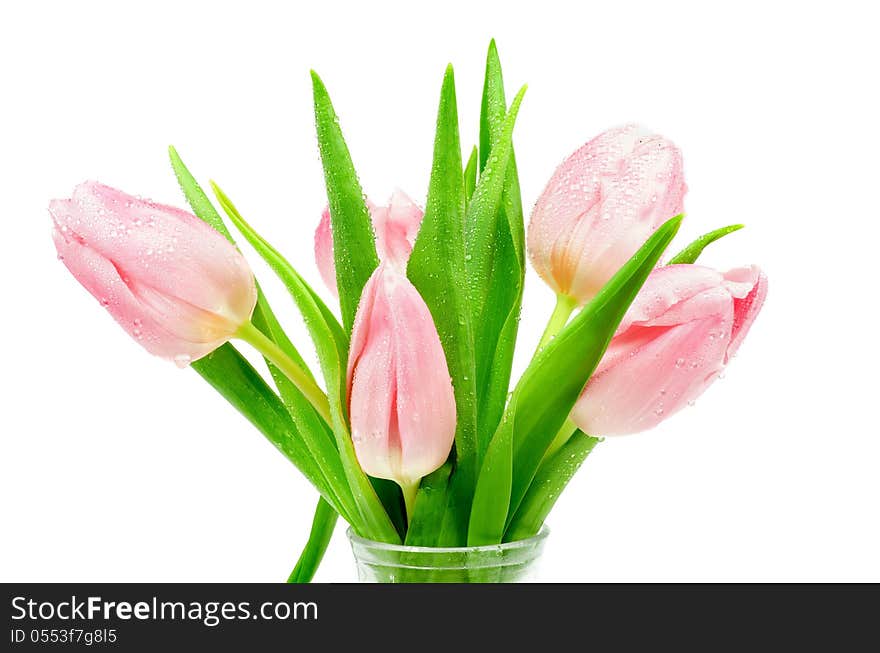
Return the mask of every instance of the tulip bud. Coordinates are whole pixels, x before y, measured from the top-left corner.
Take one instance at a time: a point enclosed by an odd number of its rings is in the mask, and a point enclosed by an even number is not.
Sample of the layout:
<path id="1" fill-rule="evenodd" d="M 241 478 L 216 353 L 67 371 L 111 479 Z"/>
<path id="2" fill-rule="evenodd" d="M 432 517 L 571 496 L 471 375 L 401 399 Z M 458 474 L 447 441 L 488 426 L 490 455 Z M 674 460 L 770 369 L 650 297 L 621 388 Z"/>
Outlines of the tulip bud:
<path id="1" fill-rule="evenodd" d="M 74 276 L 133 338 L 151 353 L 173 361 L 182 367 L 214 350 L 228 340 L 250 318 L 257 300 L 255 282 L 248 264 L 236 248 L 218 232 L 195 216 L 179 209 L 142 200 L 95 182 L 86 182 L 75 188 L 72 199 L 51 201 L 49 209 L 53 224 L 53 238 L 59 257 Z"/>
<path id="2" fill-rule="evenodd" d="M 582 431 L 597 436 L 628 434 L 649 429 L 697 398 L 717 378 L 740 345 L 761 308 L 767 292 L 767 279 L 757 266 L 735 269 L 723 274 L 706 267 L 685 264 L 662 267 L 654 270 L 626 314 L 599 365 L 572 411 L 571 418 Z"/>
<path id="3" fill-rule="evenodd" d="M 398 190 L 393 193 L 387 206 L 377 206 L 367 200 L 375 235 L 377 252 L 380 260 L 389 262 L 402 269 L 406 265 L 418 232 L 424 212 L 404 193 Z M 334 295 L 338 295 L 333 248 L 333 241 L 329 208 L 325 208 L 315 234 L 315 258 L 323 281 Z"/>
<path id="4" fill-rule="evenodd" d="M 440 467 L 448 457 L 453 443 L 456 425 L 456 407 L 451 380 L 440 339 L 428 308 L 416 289 L 403 274 L 386 262 L 378 267 L 365 285 L 354 322 L 348 365 L 348 394 L 352 436 L 357 458 L 363 470 L 371 476 L 393 480 L 406 490 L 417 486 L 419 479 Z"/>
<path id="5" fill-rule="evenodd" d="M 683 212 L 683 198 L 686 188 L 683 178 L 681 153 L 673 143 L 634 124 L 607 131 L 587 143 L 565 160 L 557 169 L 533 209 L 528 231 L 528 250 L 532 264 L 543 280 L 559 294 L 569 296 L 579 304 L 588 302 L 662 223 Z"/>

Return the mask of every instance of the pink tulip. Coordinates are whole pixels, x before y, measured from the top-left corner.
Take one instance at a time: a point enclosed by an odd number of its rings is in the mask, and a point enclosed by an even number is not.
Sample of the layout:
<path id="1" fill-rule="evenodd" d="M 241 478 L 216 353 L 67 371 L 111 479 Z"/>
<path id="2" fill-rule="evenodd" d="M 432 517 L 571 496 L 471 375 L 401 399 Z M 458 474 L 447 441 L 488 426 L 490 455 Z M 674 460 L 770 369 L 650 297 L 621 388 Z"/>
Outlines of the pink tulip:
<path id="1" fill-rule="evenodd" d="M 528 232 L 528 249 L 531 261 L 538 274 L 559 294 L 569 296 L 579 304 L 588 302 L 662 223 L 683 212 L 683 197 L 686 191 L 683 175 L 681 153 L 671 142 L 636 125 L 628 125 L 607 131 L 587 143 L 565 160 L 557 169 L 533 209 Z"/>
<path id="2" fill-rule="evenodd" d="M 142 200 L 95 182 L 87 182 L 76 187 L 71 199 L 51 201 L 49 209 L 53 224 L 53 237 L 59 257 L 74 276 L 110 313 L 127 332 L 151 353 L 172 360 L 181 366 L 206 355 L 225 342 L 250 318 L 257 299 L 254 279 L 248 264 L 235 247 L 214 229 L 196 217 L 179 209 Z"/>
<path id="3" fill-rule="evenodd" d="M 393 193 L 387 206 L 377 206 L 368 200 L 367 204 L 375 234 L 377 252 L 381 260 L 389 262 L 399 267 L 405 266 L 413 247 L 424 213 L 406 194 L 398 190 Z M 329 208 L 325 208 L 315 234 L 315 257 L 323 281 L 334 295 L 338 295 L 333 248 L 333 241 Z"/>
<path id="4" fill-rule="evenodd" d="M 364 471 L 371 476 L 394 480 L 405 489 L 414 487 L 422 477 L 440 467 L 447 458 L 453 444 L 456 422 L 456 408 L 452 385 L 443 348 L 428 308 L 416 289 L 403 274 L 385 261 L 378 267 L 365 285 L 354 323 L 348 365 L 348 392 L 352 436 L 358 460 Z"/>
<path id="5" fill-rule="evenodd" d="M 582 431 L 597 436 L 627 434 L 649 429 L 697 398 L 719 375 L 738 348 L 761 308 L 767 292 L 767 279 L 757 266 L 738 268 L 723 274 L 710 268 L 693 265 L 671 265 L 654 270 L 625 316 L 601 362 L 572 411 L 571 418 Z"/>

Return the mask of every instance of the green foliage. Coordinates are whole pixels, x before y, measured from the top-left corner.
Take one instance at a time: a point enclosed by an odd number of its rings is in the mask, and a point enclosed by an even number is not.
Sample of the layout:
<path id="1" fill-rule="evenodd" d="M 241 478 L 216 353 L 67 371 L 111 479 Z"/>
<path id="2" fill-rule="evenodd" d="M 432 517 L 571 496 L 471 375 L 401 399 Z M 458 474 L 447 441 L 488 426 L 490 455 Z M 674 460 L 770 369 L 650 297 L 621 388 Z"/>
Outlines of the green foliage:
<path id="1" fill-rule="evenodd" d="M 405 544 L 409 546 L 430 546 L 435 544 L 437 540 L 437 531 L 443 520 L 447 506 L 448 488 L 449 481 L 453 466 L 452 461 L 447 461 L 441 467 L 422 479 L 417 497 L 413 518 L 407 528 Z"/>
<path id="2" fill-rule="evenodd" d="M 511 496 L 513 475 L 513 438 L 515 409 L 511 409 L 508 416 L 503 420 L 491 441 L 479 475 L 469 522 L 467 541 L 468 546 L 476 546 L 500 543 L 505 530 L 507 511 Z"/>
<path id="3" fill-rule="evenodd" d="M 474 192 L 476 186 L 477 178 L 478 152 L 477 148 L 473 147 L 470 155 L 464 170 L 464 178 L 466 201 L 469 202 Z"/>
<path id="4" fill-rule="evenodd" d="M 464 231 L 465 197 L 453 69 L 449 65 L 443 79 L 437 118 L 433 161 L 424 217 L 407 266 L 407 275 L 421 295 L 432 314 L 446 357 L 455 395 L 457 415 L 457 425 L 455 437 L 456 469 L 455 515 L 464 515 L 468 512 L 477 463 L 476 394 L 472 327 L 468 301 L 469 291 L 465 257 Z M 464 531 L 466 515 L 459 519 Z M 424 503 L 417 499 L 416 510 Z"/>
<path id="5" fill-rule="evenodd" d="M 321 494 L 329 498 L 333 496 L 326 484 L 324 477 L 304 444 L 295 424 L 279 398 L 247 360 L 228 342 L 192 364 L 193 368 L 235 408 L 245 417 L 312 482 Z"/>
<path id="6" fill-rule="evenodd" d="M 545 454 L 603 354 L 624 314 L 679 227 L 681 220 L 679 216 L 662 225 L 567 326 L 537 354 L 517 384 L 505 413 L 507 420 L 512 420 L 513 466 L 509 506 L 497 505 L 494 510 L 504 513 L 508 525 L 526 493 Z M 503 433 L 503 423 L 494 437 Z"/>
<path id="7" fill-rule="evenodd" d="M 267 360 L 277 394 L 232 345 L 226 344 L 192 366 L 267 436 L 320 491 L 310 538 L 288 582 L 309 582 L 324 554 L 339 514 L 364 538 L 416 546 L 488 545 L 535 535 L 560 494 L 599 439 L 561 428 L 609 343 L 623 315 L 679 228 L 680 215 L 663 224 L 588 304 L 538 352 L 510 395 L 509 387 L 525 277 L 525 228 L 512 136 L 525 88 L 520 89 L 508 107 L 498 51 L 493 40 L 488 49 L 482 93 L 478 143 L 463 166 L 453 68 L 447 67 L 440 92 L 431 171 L 424 217 L 405 272 L 430 309 L 445 354 L 455 394 L 457 419 L 454 449 L 446 464 L 423 479 L 407 524 L 399 488 L 394 483 L 366 477 L 357 462 L 349 428 L 345 378 L 350 333 L 363 288 L 378 263 L 370 214 L 335 112 L 323 82 L 312 72 L 317 135 L 331 216 L 342 324 L 286 259 L 249 226 L 229 199 L 215 184 L 215 195 L 230 220 L 284 283 L 303 317 L 318 355 L 329 404 L 329 417 L 321 394 L 296 347 L 289 340 L 260 290 L 253 325 L 305 371 L 310 382 L 298 386 L 320 397 L 324 412 L 318 412 L 289 377 Z M 171 164 L 194 213 L 232 241 L 232 236 L 210 200 L 171 147 Z M 734 225 L 705 234 L 669 262 L 693 263 L 708 244 L 742 227 Z"/>
<path id="8" fill-rule="evenodd" d="M 667 264 L 693 264 L 708 245 L 719 239 L 744 227 L 742 224 L 736 224 L 717 229 L 702 236 L 687 246 L 678 254 L 671 259 Z"/>
<path id="9" fill-rule="evenodd" d="M 493 190 L 487 193 L 483 206 L 469 206 L 467 225 L 469 274 L 473 275 L 475 295 L 484 296 L 481 308 L 474 308 L 480 319 L 474 322 L 475 361 L 477 378 L 479 451 L 483 452 L 502 415 L 509 390 L 512 363 L 518 330 L 525 273 L 525 234 L 519 183 L 512 141 L 512 128 L 519 102 L 515 100 L 508 115 L 500 59 L 493 39 L 487 54 L 480 118 L 480 182 Z M 497 194 L 498 180 L 502 180 L 499 198 Z"/>
<path id="10" fill-rule="evenodd" d="M 540 530 L 547 516 L 564 489 L 589 454 L 600 440 L 587 435 L 580 431 L 576 431 L 567 442 L 543 462 L 529 487 L 504 536 L 504 541 L 515 541 L 533 536 Z"/>
<path id="11" fill-rule="evenodd" d="M 340 306 L 346 331 L 350 334 L 363 286 L 379 263 L 369 211 L 335 112 L 326 89 L 318 75 L 313 71 L 312 76 L 318 145 L 323 166 L 334 241 L 334 257 Z"/>
<path id="12" fill-rule="evenodd" d="M 213 184 L 218 201 L 236 227 L 285 284 L 301 313 L 315 345 L 327 388 L 332 428 L 345 476 L 353 496 L 356 510 L 350 522 L 360 534 L 375 540 L 397 542 L 400 538 L 368 479 L 358 465 L 349 431 L 345 407 L 345 368 L 347 357 L 347 342 L 344 335 L 334 325 L 335 320 L 321 300 L 283 256 L 250 227 L 220 188 Z"/>
<path id="13" fill-rule="evenodd" d="M 323 498 L 319 498 L 315 511 L 308 541 L 295 567 L 288 578 L 287 583 L 307 583 L 311 582 L 328 546 L 338 519 L 338 514 Z"/>

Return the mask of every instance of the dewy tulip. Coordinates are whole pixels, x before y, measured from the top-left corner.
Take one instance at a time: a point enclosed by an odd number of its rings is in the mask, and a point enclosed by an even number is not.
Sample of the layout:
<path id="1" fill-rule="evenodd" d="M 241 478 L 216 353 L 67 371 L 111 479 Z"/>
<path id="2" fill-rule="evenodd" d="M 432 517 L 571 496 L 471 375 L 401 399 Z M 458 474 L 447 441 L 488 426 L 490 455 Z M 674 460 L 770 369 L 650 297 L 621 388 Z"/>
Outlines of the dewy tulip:
<path id="1" fill-rule="evenodd" d="M 367 202 L 375 235 L 377 252 L 381 260 L 389 262 L 398 267 L 405 266 L 413 247 L 424 213 L 406 194 L 398 190 L 393 193 L 387 206 L 376 206 L 371 202 Z M 329 208 L 325 208 L 315 234 L 315 257 L 323 281 L 334 295 L 338 294 L 334 260 L 333 241 Z"/>
<path id="2" fill-rule="evenodd" d="M 440 467 L 447 458 L 453 444 L 456 422 L 456 408 L 451 380 L 442 346 L 427 305 L 405 275 L 385 261 L 378 267 L 365 285 L 354 322 L 348 365 L 348 393 L 353 442 L 360 465 L 368 475 L 396 481 L 402 487 L 409 507 L 419 479 Z"/>
<path id="3" fill-rule="evenodd" d="M 683 176 L 681 152 L 671 142 L 636 125 L 629 125 L 607 131 L 587 143 L 565 160 L 555 172 L 533 209 L 528 231 L 528 250 L 531 261 L 538 274 L 560 295 L 567 296 L 576 304 L 583 304 L 590 300 L 661 224 L 683 211 L 683 199 L 686 189 Z"/>
<path id="4" fill-rule="evenodd" d="M 628 434 L 649 429 L 697 398 L 719 375 L 738 348 L 761 308 L 767 292 L 767 279 L 756 266 L 735 269 L 723 274 L 710 268 L 694 265 L 670 265 L 653 271 L 625 316 L 603 358 L 572 411 L 571 418 L 582 431 L 597 436 Z"/>
<path id="5" fill-rule="evenodd" d="M 71 199 L 51 201 L 49 209 L 53 225 L 53 238 L 59 257 L 74 276 L 110 313 L 129 334 L 151 353 L 172 360 L 181 366 L 206 355 L 225 342 L 250 318 L 257 300 L 254 277 L 246 261 L 234 246 L 209 225 L 183 210 L 142 200 L 95 182 L 87 182 L 76 187 Z"/>

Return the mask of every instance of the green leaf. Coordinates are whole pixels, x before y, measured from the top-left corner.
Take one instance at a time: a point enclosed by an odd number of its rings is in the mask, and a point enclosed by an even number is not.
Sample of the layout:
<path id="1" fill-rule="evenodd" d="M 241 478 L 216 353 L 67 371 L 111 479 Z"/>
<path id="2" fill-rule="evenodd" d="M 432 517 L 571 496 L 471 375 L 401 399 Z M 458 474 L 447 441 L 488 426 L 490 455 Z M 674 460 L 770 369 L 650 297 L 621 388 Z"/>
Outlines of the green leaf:
<path id="1" fill-rule="evenodd" d="M 309 583 L 313 578 L 330 542 L 337 521 L 338 515 L 324 499 L 320 498 L 317 504 L 308 541 L 302 552 L 298 561 L 286 582 L 290 583 Z"/>
<path id="2" fill-rule="evenodd" d="M 332 433 L 299 389 L 266 358 L 267 365 L 306 451 L 295 439 L 287 443 L 275 441 L 284 431 L 268 422 L 261 423 L 253 401 L 240 404 L 240 408 L 263 433 L 290 459 L 328 498 L 320 497 L 309 541 L 288 582 L 310 582 L 322 559 L 340 512 L 347 518 L 353 508 L 353 498 L 346 482 Z M 261 391 L 266 402 L 276 407 L 277 400 L 261 378 L 253 378 L 255 372 L 232 346 L 227 344 L 235 354 L 228 362 L 220 363 L 226 349 L 192 364 L 199 373 L 233 403 L 246 394 L 246 385 L 235 386 L 238 370 L 254 384 L 253 390 Z M 169 151 L 172 166 L 179 184 L 195 214 L 234 243 L 232 236 L 211 202 L 172 146 Z M 311 373 L 301 356 L 281 327 L 258 283 L 258 301 L 252 319 L 256 327 L 271 339 L 311 377 Z M 323 446 L 314 444 L 315 438 L 324 436 Z"/>
<path id="3" fill-rule="evenodd" d="M 470 517 L 467 543 L 469 547 L 501 543 L 504 533 L 512 486 L 513 454 L 513 433 L 515 409 L 511 409 L 508 417 L 500 425 L 487 450 L 479 475 L 474 496 Z"/>
<path id="4" fill-rule="evenodd" d="M 324 478 L 301 439 L 294 423 L 281 401 L 250 363 L 241 355 L 233 345 L 226 343 L 208 355 L 192 363 L 191 367 L 197 372 L 246 418 L 280 451 L 297 467 L 328 501 L 333 502 L 332 496 L 325 484 Z"/>
<path id="5" fill-rule="evenodd" d="M 434 525 L 434 542 L 430 545 L 442 547 L 457 547 L 466 545 L 470 511 L 472 503 L 476 480 L 476 472 L 471 472 L 466 474 L 460 473 L 458 467 L 454 467 L 449 482 L 446 494 L 446 508 L 441 520 L 439 530 Z"/>
<path id="6" fill-rule="evenodd" d="M 371 484 L 378 497 L 402 541 L 406 534 L 406 515 L 403 495 L 400 486 L 395 482 L 390 480 L 368 476 Z"/>
<path id="7" fill-rule="evenodd" d="M 472 149 L 471 153 L 464 170 L 464 179 L 466 203 L 470 201 L 476 186 L 477 180 L 478 151 L 475 145 Z"/>
<path id="8" fill-rule="evenodd" d="M 700 237 L 691 243 L 669 261 L 668 265 L 677 264 L 693 264 L 708 245 L 721 238 L 729 234 L 741 229 L 746 225 L 740 224 L 736 224 L 720 228 L 708 233 Z"/>
<path id="9" fill-rule="evenodd" d="M 186 167 L 173 146 L 169 146 L 169 155 L 173 171 L 181 188 L 195 215 L 209 224 L 226 237 L 230 242 L 234 241 L 224 222 L 206 194 Z"/>
<path id="10" fill-rule="evenodd" d="M 600 360 L 624 314 L 678 229 L 682 218 L 678 216 L 664 223 L 608 282 L 592 300 L 536 355 L 516 386 L 507 409 L 508 417 L 515 419 L 513 432 L 514 462 L 511 500 L 508 515 L 514 515 L 532 480 L 545 453 L 565 420 L 587 381 Z"/>
<path id="11" fill-rule="evenodd" d="M 456 453 L 456 482 L 462 491 L 454 493 L 456 513 L 463 531 L 466 527 L 477 463 L 476 432 L 476 398 L 473 344 L 468 297 L 468 282 L 466 274 L 463 223 L 465 212 L 465 199 L 453 70 L 449 65 L 444 76 L 439 104 L 432 170 L 424 217 L 408 263 L 407 274 L 430 310 L 444 350 L 455 393 L 457 416 L 455 441 Z"/>
<path id="12" fill-rule="evenodd" d="M 348 427 L 345 406 L 345 365 L 347 353 L 327 316 L 329 312 L 314 292 L 283 256 L 257 233 L 243 218 L 229 199 L 216 184 L 211 184 L 221 206 L 235 226 L 269 265 L 285 285 L 299 308 L 316 348 L 326 385 L 331 415 L 332 427 L 345 474 L 359 513 L 359 519 L 353 515 L 352 525 L 359 534 L 370 539 L 397 543 L 400 538 L 368 479 L 357 463 Z"/>
<path id="13" fill-rule="evenodd" d="M 296 386 L 269 360 L 265 359 L 271 375 L 304 443 L 318 466 L 333 504 L 341 510 L 344 517 L 348 518 L 354 508 L 351 493 L 346 481 L 338 454 L 333 433 Z M 173 146 L 169 150 L 170 160 L 179 184 L 195 215 L 212 226 L 234 244 L 234 239 L 208 197 L 183 162 Z M 255 326 L 274 342 L 305 371 L 309 379 L 313 377 L 304 360 L 281 327 L 258 283 L 258 300 L 252 319 Z M 346 340 L 341 328 L 327 309 L 325 314 L 332 323 L 336 337 Z"/>
<path id="14" fill-rule="evenodd" d="M 486 167 L 492 147 L 497 143 L 497 135 L 501 131 L 504 118 L 507 111 L 500 62 L 495 41 L 491 38 L 487 54 L 483 90 L 481 98 L 480 125 L 479 140 L 480 172 Z"/>
<path id="15" fill-rule="evenodd" d="M 316 73 L 312 71 L 313 92 L 318 143 L 323 166 L 331 218 L 334 246 L 334 258 L 341 311 L 346 332 L 350 333 L 363 287 L 379 263 L 369 211 L 334 109 L 324 85 Z"/>
<path id="16" fill-rule="evenodd" d="M 409 546 L 435 546 L 437 539 L 437 530 L 441 523 L 447 506 L 448 484 L 453 465 L 451 461 L 447 461 L 441 467 L 422 479 L 416 501 L 413 517 L 407 529 L 405 544 Z"/>
<path id="17" fill-rule="evenodd" d="M 468 236 L 472 238 L 484 225 L 491 236 L 490 249 L 482 254 L 471 252 L 471 245 L 480 246 L 468 239 L 468 253 L 477 257 L 489 255 L 490 259 L 485 289 L 486 299 L 478 321 L 474 321 L 475 354 L 477 381 L 479 450 L 484 451 L 501 418 L 507 398 L 520 315 L 525 270 L 523 213 L 515 158 L 511 142 L 500 200 L 494 213 L 469 214 Z M 506 103 L 501 65 L 494 40 L 490 44 L 487 56 L 480 117 L 481 178 L 493 172 L 484 168 L 495 156 L 504 158 L 508 144 L 505 140 Z M 477 226 L 473 221 L 477 219 L 492 222 Z M 495 166 L 501 172 L 500 163 Z"/>
<path id="18" fill-rule="evenodd" d="M 290 379 L 274 365 L 269 365 L 269 369 L 282 400 L 298 429 L 309 452 L 324 476 L 330 493 L 335 498 L 334 505 L 338 506 L 343 517 L 349 522 L 357 511 L 340 456 L 333 431 Z"/>
<path id="19" fill-rule="evenodd" d="M 600 439 L 589 436 L 577 430 L 562 447 L 543 462 L 516 512 L 504 537 L 504 541 L 514 541 L 528 538 L 537 534 L 555 503 L 571 479 Z"/>
<path id="20" fill-rule="evenodd" d="M 471 311 L 473 316 L 481 317 L 487 301 L 487 291 L 497 249 L 498 223 L 497 219 L 505 183 L 507 168 L 512 152 L 512 134 L 517 114 L 526 90 L 524 85 L 515 97 L 505 117 L 498 141 L 483 171 L 471 201 L 467 208 L 466 223 L 466 258 L 470 289 Z"/>
<path id="21" fill-rule="evenodd" d="M 174 147 L 170 145 L 169 152 L 171 164 L 179 184 L 195 215 L 212 226 L 235 245 L 234 239 L 206 194 L 185 165 Z M 293 345 L 280 325 L 266 298 L 257 284 L 258 300 L 253 319 L 254 323 L 303 369 L 311 376 L 311 373 L 302 357 Z M 336 324 L 336 331 L 341 334 L 341 327 Z M 266 363 L 272 367 L 271 362 Z"/>

